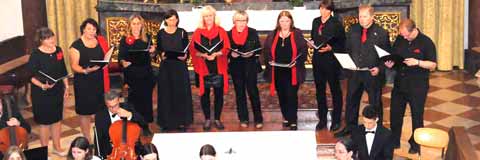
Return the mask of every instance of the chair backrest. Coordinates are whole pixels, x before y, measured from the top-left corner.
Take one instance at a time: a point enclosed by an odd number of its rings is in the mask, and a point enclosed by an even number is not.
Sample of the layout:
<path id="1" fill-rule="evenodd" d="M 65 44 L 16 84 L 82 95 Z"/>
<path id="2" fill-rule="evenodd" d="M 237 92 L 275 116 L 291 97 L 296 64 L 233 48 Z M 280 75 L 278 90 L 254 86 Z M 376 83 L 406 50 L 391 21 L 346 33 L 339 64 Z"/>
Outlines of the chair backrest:
<path id="1" fill-rule="evenodd" d="M 417 128 L 414 132 L 414 141 L 423 146 L 438 148 L 443 148 L 447 146 L 449 141 L 449 136 L 447 132 L 439 129 L 431 128 Z"/>

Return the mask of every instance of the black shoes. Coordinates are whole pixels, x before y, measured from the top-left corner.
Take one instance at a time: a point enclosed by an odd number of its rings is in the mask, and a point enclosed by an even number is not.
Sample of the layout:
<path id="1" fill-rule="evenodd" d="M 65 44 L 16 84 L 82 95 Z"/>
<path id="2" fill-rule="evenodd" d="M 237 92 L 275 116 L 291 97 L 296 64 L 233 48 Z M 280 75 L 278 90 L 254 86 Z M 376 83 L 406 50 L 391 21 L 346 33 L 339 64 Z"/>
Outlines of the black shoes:
<path id="1" fill-rule="evenodd" d="M 289 126 L 289 130 L 297 130 L 298 128 L 296 123 L 291 123 Z"/>
<path id="2" fill-rule="evenodd" d="M 289 127 L 290 123 L 288 121 L 285 120 L 282 122 L 282 126 L 285 127 Z"/>
<path id="3" fill-rule="evenodd" d="M 333 132 L 338 130 L 339 128 L 340 130 L 341 125 L 338 123 L 332 123 L 332 125 L 330 127 L 330 131 Z"/>
<path id="4" fill-rule="evenodd" d="M 205 131 L 209 131 L 211 128 L 211 120 L 205 120 L 203 127 L 203 128 Z"/>
<path id="5" fill-rule="evenodd" d="M 351 132 L 350 129 L 348 129 L 347 127 L 345 128 L 339 132 L 338 132 L 333 135 L 338 138 L 339 137 L 344 137 L 351 134 L 349 133 Z"/>
<path id="6" fill-rule="evenodd" d="M 215 120 L 214 123 L 216 128 L 220 130 L 223 130 L 225 128 L 221 121 L 219 120 Z"/>

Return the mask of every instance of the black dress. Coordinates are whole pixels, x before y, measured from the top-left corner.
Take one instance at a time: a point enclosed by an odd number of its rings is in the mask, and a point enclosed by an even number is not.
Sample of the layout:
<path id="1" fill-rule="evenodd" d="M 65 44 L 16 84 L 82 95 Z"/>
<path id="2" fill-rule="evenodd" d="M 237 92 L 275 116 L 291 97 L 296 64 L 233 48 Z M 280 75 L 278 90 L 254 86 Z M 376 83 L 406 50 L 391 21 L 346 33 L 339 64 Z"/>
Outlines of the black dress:
<path id="1" fill-rule="evenodd" d="M 167 128 L 175 128 L 181 125 L 190 125 L 193 121 L 193 107 L 189 75 L 186 62 L 178 59 L 176 54 L 170 51 L 182 51 L 189 44 L 187 31 L 179 27 L 174 33 L 170 34 L 163 29 L 158 33 L 157 38 L 158 46 L 157 50 L 161 52 L 165 52 L 166 60 L 163 60 L 159 71 L 158 84 L 158 100 L 157 119 L 159 126 Z"/>
<path id="2" fill-rule="evenodd" d="M 44 91 L 39 87 L 32 84 L 31 93 L 33 113 L 34 121 L 39 124 L 46 125 L 52 124 L 62 120 L 63 116 L 63 106 L 65 87 L 63 81 L 56 83 L 53 88 Z M 64 61 L 63 53 L 60 47 L 56 47 L 56 51 L 50 54 L 42 52 L 38 49 L 33 49 L 32 53 L 30 57 L 28 65 L 33 76 L 41 82 L 46 83 L 47 78 L 41 75 L 39 72 L 40 70 L 53 78 L 59 78 L 67 75 L 66 67 Z"/>
<path id="3" fill-rule="evenodd" d="M 75 110 L 77 114 L 82 115 L 90 115 L 94 114 L 102 107 L 104 107 L 104 101 L 103 97 L 104 91 L 103 69 L 99 69 L 95 71 L 87 74 L 79 73 L 74 73 L 74 81 L 75 103 Z M 99 44 L 94 48 L 90 48 L 86 47 L 80 38 L 72 43 L 71 47 L 77 49 L 80 56 L 79 61 L 79 65 L 84 68 L 86 68 L 91 65 L 89 61 L 92 60 L 102 60 L 104 57 L 103 51 Z"/>
<path id="4" fill-rule="evenodd" d="M 135 110 L 139 112 L 145 119 L 149 123 L 153 122 L 153 116 L 152 95 L 154 84 L 153 73 L 152 71 L 150 54 L 146 51 L 134 51 L 139 50 L 146 49 L 148 46 L 149 38 L 146 42 L 139 39 L 135 40 L 133 44 L 127 44 L 125 36 L 120 40 L 119 55 L 119 60 L 125 60 L 132 63 L 128 67 L 123 69 L 125 81 L 129 85 L 128 102 L 134 106 Z"/>

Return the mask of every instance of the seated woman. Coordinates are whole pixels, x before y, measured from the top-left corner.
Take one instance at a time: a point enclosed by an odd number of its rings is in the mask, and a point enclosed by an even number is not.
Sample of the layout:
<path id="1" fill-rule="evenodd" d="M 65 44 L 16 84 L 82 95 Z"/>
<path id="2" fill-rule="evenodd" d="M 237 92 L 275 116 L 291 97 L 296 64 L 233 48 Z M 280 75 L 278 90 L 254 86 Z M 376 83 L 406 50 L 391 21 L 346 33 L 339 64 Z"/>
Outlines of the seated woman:
<path id="1" fill-rule="evenodd" d="M 149 144 L 142 145 L 137 151 L 136 150 L 138 157 L 139 155 L 139 160 L 159 160 L 158 152 L 157 149 L 154 144 L 149 143 Z"/>
<path id="2" fill-rule="evenodd" d="M 70 146 L 67 157 L 67 160 L 100 160 L 100 158 L 93 155 L 93 149 L 90 148 L 90 145 L 87 138 L 83 137 L 76 137 L 72 142 Z"/>
<path id="3" fill-rule="evenodd" d="M 215 160 L 216 158 L 216 152 L 213 146 L 209 144 L 207 144 L 201 147 L 199 155 L 200 155 L 200 159 L 203 160 Z"/>
<path id="4" fill-rule="evenodd" d="M 337 142 L 335 146 L 335 158 L 338 160 L 357 160 L 356 151 L 354 151 L 354 145 L 353 141 L 349 138 L 340 138 Z"/>

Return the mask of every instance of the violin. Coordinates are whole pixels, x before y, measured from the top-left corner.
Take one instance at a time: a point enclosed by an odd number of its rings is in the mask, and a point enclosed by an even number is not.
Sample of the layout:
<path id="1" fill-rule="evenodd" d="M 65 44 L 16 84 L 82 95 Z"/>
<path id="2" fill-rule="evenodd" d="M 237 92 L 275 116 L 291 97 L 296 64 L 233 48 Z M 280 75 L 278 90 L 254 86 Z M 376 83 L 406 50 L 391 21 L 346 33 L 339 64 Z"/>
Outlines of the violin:
<path id="1" fill-rule="evenodd" d="M 112 124 L 109 129 L 109 135 L 111 140 L 113 144 L 113 148 L 111 153 L 107 159 L 110 160 L 136 160 L 137 158 L 135 151 L 135 144 L 138 139 L 140 135 L 140 128 L 138 124 L 131 122 L 127 121 L 126 117 L 121 120 L 117 121 Z"/>
<path id="2" fill-rule="evenodd" d="M 26 129 L 22 127 L 18 126 L 9 126 L 0 130 L 0 151 L 5 154 L 10 146 L 16 146 L 23 150 L 27 148 L 28 140 L 28 133 Z M 11 97 L 4 96 L 6 97 L 3 98 L 4 106 L 2 107 L 6 107 L 7 111 L 7 119 L 13 118 L 12 114 L 11 101 L 12 101 Z"/>

